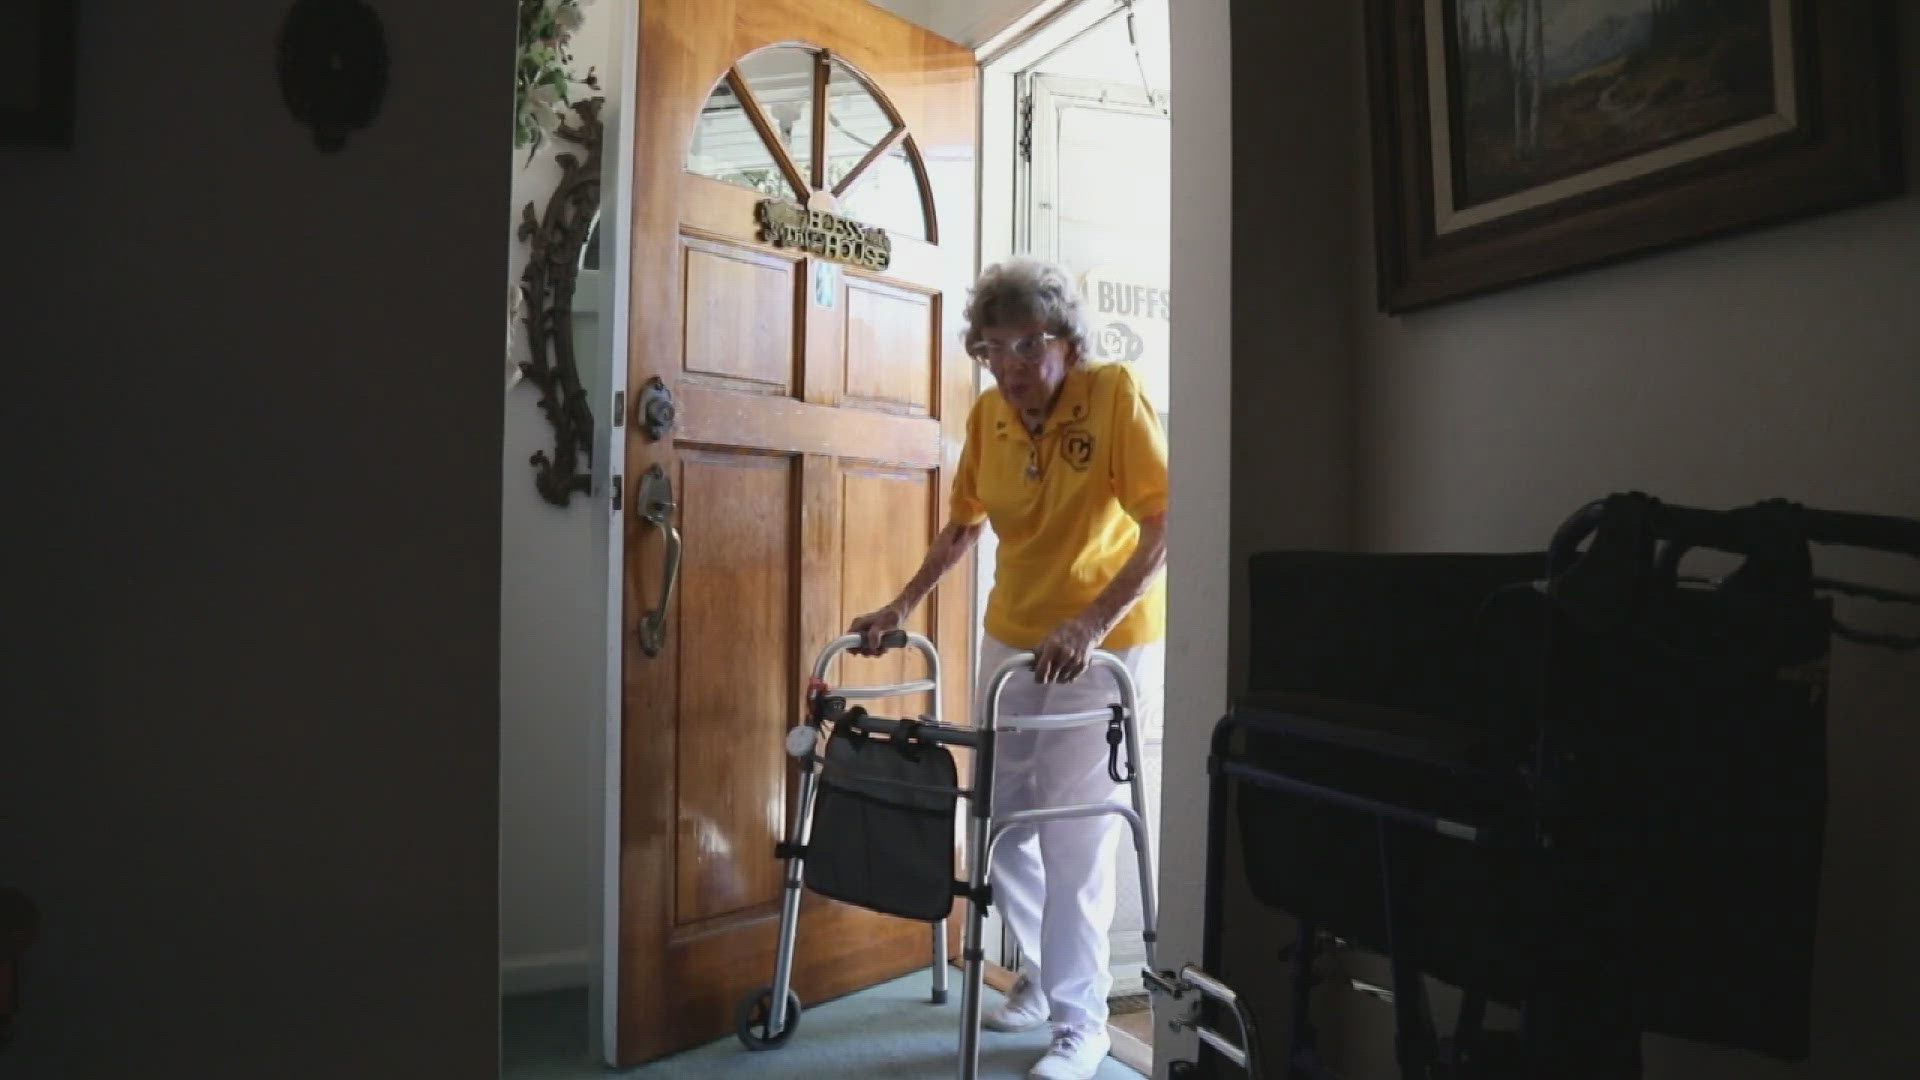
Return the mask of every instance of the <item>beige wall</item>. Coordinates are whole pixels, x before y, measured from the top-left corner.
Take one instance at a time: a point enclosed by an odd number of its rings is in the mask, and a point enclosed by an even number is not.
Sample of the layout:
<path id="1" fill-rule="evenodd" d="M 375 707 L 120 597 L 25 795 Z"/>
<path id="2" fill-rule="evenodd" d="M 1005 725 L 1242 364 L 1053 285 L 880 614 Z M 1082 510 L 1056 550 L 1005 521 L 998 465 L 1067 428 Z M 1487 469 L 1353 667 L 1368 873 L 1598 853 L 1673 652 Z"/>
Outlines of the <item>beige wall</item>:
<path id="1" fill-rule="evenodd" d="M 1271 85 L 1237 85 L 1236 110 L 1258 100 L 1279 113 L 1267 131 L 1238 126 L 1236 184 L 1266 168 L 1273 200 L 1237 199 L 1234 530 L 1235 572 L 1250 552 L 1291 543 L 1338 543 L 1338 516 L 1349 492 L 1353 543 L 1377 550 L 1494 549 L 1538 545 L 1580 501 L 1615 490 L 1641 489 L 1674 501 L 1727 505 L 1781 495 L 1821 506 L 1920 515 L 1920 195 L 1819 217 L 1394 319 L 1375 313 L 1359 13 L 1306 5 L 1236 4 L 1236 48 L 1266 56 Z M 1920 1006 L 1919 971 L 1920 815 L 1909 794 L 1920 759 L 1920 659 L 1841 646 L 1837 649 L 1831 731 L 1833 797 L 1817 981 L 1815 1058 L 1799 1068 L 1664 1040 L 1649 1040 L 1648 1075 L 1652 1080 L 1903 1076 L 1920 1057 L 1920 1038 L 1908 1020 Z M 1385 1009 L 1357 998 L 1347 1009 L 1347 1067 L 1357 1080 L 1391 1075 Z M 1899 4 L 1910 160 L 1920 148 L 1920 8 Z M 1282 102 L 1308 76 L 1344 92 L 1320 94 L 1319 110 L 1300 118 Z M 1828 559 L 1891 583 L 1920 584 L 1920 567 Z M 1304 195 L 1338 221 L 1292 218 L 1284 204 Z M 1316 304 L 1332 290 L 1344 307 L 1345 338 Z M 1246 308 L 1255 293 L 1272 303 L 1250 326 Z"/>
<path id="2" fill-rule="evenodd" d="M 496 841 L 502 314 L 512 5 L 478 7 L 457 19 L 427 0 L 381 2 L 394 74 L 384 113 L 337 155 L 322 154 L 287 114 L 274 78 L 274 44 L 288 4 L 97 1 L 81 5 L 78 143 L 71 151 L 0 150 L 0 206 L 7 207 L 3 354 L 7 360 L 6 670 L 0 688 L 0 881 L 27 890 L 42 907 L 46 930 L 28 958 L 16 1041 L 0 1055 L 0 1073 L 26 1078 L 487 1077 L 497 1070 Z"/>
<path id="3" fill-rule="evenodd" d="M 1352 132 L 1362 123 L 1360 103 L 1330 89 L 1347 87 L 1351 59 L 1338 47 L 1352 28 L 1346 5 L 1243 2 L 1234 4 L 1233 291 L 1233 597 L 1234 686 L 1244 685 L 1246 554 L 1281 547 L 1350 547 L 1356 490 L 1353 438 L 1356 410 L 1350 291 L 1357 250 L 1353 230 Z"/>

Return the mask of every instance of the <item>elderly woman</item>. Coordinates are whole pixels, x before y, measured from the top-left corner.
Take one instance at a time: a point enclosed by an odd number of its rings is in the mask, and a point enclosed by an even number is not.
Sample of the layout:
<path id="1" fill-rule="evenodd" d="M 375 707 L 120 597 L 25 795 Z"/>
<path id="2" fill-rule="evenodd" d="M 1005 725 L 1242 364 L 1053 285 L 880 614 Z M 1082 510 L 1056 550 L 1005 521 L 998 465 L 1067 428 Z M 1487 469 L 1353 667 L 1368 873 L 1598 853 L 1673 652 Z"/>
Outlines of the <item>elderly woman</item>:
<path id="1" fill-rule="evenodd" d="M 974 405 L 953 486 L 949 522 L 937 536 L 918 572 L 889 605 L 853 620 L 849 631 L 867 636 L 864 654 L 878 654 L 880 634 L 900 626 L 991 523 L 1000 546 L 978 668 L 982 701 L 987 679 L 1010 655 L 1034 652 L 1033 670 L 1010 681 L 1000 702 L 1002 716 L 1098 711 L 1112 701 L 1111 680 L 1084 675 L 1093 649 L 1112 651 L 1137 674 L 1152 674 L 1164 629 L 1164 520 L 1168 498 L 1166 449 L 1157 414 L 1125 365 L 1087 363 L 1088 331 L 1074 284 L 1060 268 L 1027 259 L 990 267 L 977 282 L 966 310 L 966 345 L 997 382 Z M 1055 822 L 1010 835 L 994 857 L 994 896 L 1028 963 L 1009 998 L 983 1021 L 995 1030 L 1018 1031 L 1053 1022 L 1053 1046 L 1028 1075 L 1035 1080 L 1085 1080 L 1109 1051 L 1106 996 L 1110 988 L 1108 936 L 1115 906 L 1114 854 L 1119 835 L 1113 818 Z M 1109 774 L 1104 729 L 1096 725 L 1065 731 L 1010 733 L 999 743 L 995 771 L 995 810 L 1109 801 L 1119 793 Z"/>

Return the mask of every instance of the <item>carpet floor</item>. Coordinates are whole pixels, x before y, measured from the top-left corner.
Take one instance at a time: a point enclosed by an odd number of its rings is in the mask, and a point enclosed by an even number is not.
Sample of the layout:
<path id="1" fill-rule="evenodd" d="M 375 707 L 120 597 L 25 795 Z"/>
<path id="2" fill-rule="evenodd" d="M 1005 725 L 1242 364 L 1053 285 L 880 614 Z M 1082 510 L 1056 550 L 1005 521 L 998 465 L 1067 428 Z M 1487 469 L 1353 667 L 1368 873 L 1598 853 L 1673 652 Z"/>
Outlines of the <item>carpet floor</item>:
<path id="1" fill-rule="evenodd" d="M 779 1050 L 749 1052 L 733 1037 L 631 1070 L 611 1071 L 590 1058 L 588 1034 L 588 998 L 584 989 L 510 997 L 503 1002 L 503 1080 L 603 1080 L 609 1076 L 642 1080 L 718 1080 L 735 1077 L 765 1080 L 949 1080 L 957 1075 L 959 989 L 956 983 L 947 1006 L 927 1005 L 928 976 L 923 971 L 807 1010 L 789 1042 Z M 1044 1029 L 1020 1034 L 981 1033 L 981 1080 L 1019 1080 L 1046 1048 L 1049 1033 Z M 1139 1080 L 1139 1074 L 1109 1057 L 1096 1080 Z M 999 1003 L 999 994 L 986 990 L 985 1008 Z"/>

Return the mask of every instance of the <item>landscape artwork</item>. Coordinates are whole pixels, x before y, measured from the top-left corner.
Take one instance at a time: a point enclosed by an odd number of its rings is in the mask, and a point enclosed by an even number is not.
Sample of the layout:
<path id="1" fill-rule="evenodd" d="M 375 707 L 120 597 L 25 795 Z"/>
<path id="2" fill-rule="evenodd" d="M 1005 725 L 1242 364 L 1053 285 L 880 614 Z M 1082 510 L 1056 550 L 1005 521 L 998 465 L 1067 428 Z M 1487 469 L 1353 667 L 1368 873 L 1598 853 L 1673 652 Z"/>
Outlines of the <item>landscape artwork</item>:
<path id="1" fill-rule="evenodd" d="M 1444 4 L 1452 207 L 1464 209 L 1576 177 L 1745 124 L 1776 117 L 1792 89 L 1792 71 L 1781 70 L 1779 34 L 1789 33 L 1788 0 L 1435 0 Z"/>
<path id="2" fill-rule="evenodd" d="M 1901 16 L 1920 0 L 1366 0 L 1377 286 L 1381 311 L 1397 314 L 1901 193 L 1904 189 L 1900 63 Z"/>

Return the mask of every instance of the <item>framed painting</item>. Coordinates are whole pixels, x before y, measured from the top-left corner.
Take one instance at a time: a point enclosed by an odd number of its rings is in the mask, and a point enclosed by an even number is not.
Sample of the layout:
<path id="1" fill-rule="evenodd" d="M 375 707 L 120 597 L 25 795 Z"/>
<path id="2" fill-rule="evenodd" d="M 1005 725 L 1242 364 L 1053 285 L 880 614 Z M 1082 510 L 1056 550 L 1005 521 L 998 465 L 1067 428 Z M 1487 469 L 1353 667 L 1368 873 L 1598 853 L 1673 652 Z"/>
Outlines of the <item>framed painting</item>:
<path id="1" fill-rule="evenodd" d="M 1892 3 L 1887 0 L 1370 0 L 1368 24 L 1380 308 L 1398 313 L 1761 224 L 1898 193 L 1901 183 Z"/>
<path id="2" fill-rule="evenodd" d="M 74 0 L 0 0 L 0 26 L 4 26 L 8 45 L 4 62 L 0 62 L 0 146 L 70 146 L 73 137 L 75 45 Z"/>

